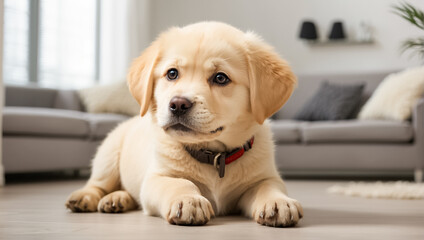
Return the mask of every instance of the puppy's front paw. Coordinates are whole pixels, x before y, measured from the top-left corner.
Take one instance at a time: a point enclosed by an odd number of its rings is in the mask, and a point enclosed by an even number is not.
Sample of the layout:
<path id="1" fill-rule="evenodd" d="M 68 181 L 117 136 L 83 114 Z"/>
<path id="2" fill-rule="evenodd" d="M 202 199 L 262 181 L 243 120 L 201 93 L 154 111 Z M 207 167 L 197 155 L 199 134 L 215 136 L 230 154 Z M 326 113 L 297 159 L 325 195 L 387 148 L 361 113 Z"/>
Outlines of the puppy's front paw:
<path id="1" fill-rule="evenodd" d="M 299 202 L 296 200 L 287 197 L 285 198 L 279 198 L 274 200 L 270 200 L 263 203 L 257 204 L 253 214 L 253 218 L 260 224 L 268 226 L 279 227 L 288 227 L 296 225 L 303 216 L 303 210 Z"/>
<path id="2" fill-rule="evenodd" d="M 167 221 L 172 224 L 183 225 L 204 225 L 209 221 L 211 217 L 214 217 L 214 212 L 210 202 L 206 198 L 202 196 L 185 196 L 174 200 L 171 204 L 168 213 L 166 217 Z"/>
<path id="3" fill-rule="evenodd" d="M 102 196 L 101 192 L 94 189 L 81 189 L 74 192 L 69 196 L 65 206 L 73 212 L 94 212 L 97 210 L 97 206 L 99 201 Z"/>
<path id="4" fill-rule="evenodd" d="M 124 191 L 115 191 L 103 197 L 100 201 L 98 205 L 98 209 L 100 212 L 107 213 L 122 213 L 131 210 L 136 209 L 137 205 L 135 201 L 130 195 L 128 192 Z"/>

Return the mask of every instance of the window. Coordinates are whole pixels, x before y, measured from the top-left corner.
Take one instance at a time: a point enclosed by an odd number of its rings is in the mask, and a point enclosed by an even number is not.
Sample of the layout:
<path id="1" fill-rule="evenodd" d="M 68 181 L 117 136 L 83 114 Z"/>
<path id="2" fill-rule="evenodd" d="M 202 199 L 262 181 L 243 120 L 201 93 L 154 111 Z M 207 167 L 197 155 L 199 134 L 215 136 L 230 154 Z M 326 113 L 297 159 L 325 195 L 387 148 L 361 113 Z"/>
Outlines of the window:
<path id="1" fill-rule="evenodd" d="M 4 82 L 25 83 L 29 81 L 28 63 L 29 61 L 28 57 L 29 43 L 29 0 L 6 0 L 4 3 L 4 35 L 3 66 Z"/>
<path id="2" fill-rule="evenodd" d="M 4 79 L 6 83 L 21 84 L 28 84 L 33 83 L 48 87 L 71 88 L 80 88 L 94 84 L 97 78 L 98 58 L 97 38 L 98 34 L 98 25 L 97 16 L 100 0 L 5 0 L 5 18 L 4 65 Z"/>

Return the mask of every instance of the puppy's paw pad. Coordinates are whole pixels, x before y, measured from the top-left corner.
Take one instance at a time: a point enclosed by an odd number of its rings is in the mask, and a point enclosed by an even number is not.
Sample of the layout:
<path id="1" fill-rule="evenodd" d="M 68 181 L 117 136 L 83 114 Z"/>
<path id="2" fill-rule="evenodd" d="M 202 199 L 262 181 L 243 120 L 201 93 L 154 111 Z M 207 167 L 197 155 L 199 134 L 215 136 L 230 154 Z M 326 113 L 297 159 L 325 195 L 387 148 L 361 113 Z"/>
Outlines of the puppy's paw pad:
<path id="1" fill-rule="evenodd" d="M 273 200 L 268 201 L 264 203 L 258 205 L 255 209 L 253 216 L 256 222 L 263 225 L 275 227 L 288 227 L 295 226 L 303 216 L 303 211 L 302 207 L 298 201 L 287 197 L 288 198 L 280 198 Z"/>
<path id="2" fill-rule="evenodd" d="M 100 195 L 94 191 L 82 189 L 74 192 L 69 196 L 65 206 L 73 212 L 95 212 L 97 209 L 97 205 L 100 199 Z"/>
<path id="3" fill-rule="evenodd" d="M 109 194 L 103 197 L 100 201 L 98 205 L 98 211 L 105 213 L 121 213 L 134 209 L 136 206 L 135 202 L 129 194 L 128 192 L 122 191 L 117 191 Z"/>
<path id="4" fill-rule="evenodd" d="M 168 222 L 172 224 L 183 225 L 204 225 L 214 216 L 214 212 L 211 203 L 207 199 L 202 196 L 186 196 L 174 200 L 169 207 L 169 211 L 166 218 Z"/>

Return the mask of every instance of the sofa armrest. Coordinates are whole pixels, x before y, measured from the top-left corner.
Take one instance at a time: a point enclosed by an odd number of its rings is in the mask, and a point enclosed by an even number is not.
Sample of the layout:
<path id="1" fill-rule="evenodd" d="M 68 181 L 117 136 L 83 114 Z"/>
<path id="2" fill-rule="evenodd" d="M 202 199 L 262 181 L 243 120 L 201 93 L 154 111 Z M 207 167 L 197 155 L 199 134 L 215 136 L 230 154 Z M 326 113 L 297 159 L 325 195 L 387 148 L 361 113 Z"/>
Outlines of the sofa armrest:
<path id="1" fill-rule="evenodd" d="M 422 145 L 423 147 L 424 141 L 424 98 L 421 98 L 417 103 L 413 109 L 412 120 L 413 125 L 415 133 L 415 142 Z M 424 147 L 423 150 L 424 152 Z"/>
<path id="2" fill-rule="evenodd" d="M 415 135 L 414 139 L 414 143 L 416 147 L 418 152 L 417 153 L 418 157 L 417 162 L 417 169 L 422 169 L 424 168 L 424 147 L 423 149 L 424 143 L 424 97 L 420 99 L 419 100 L 413 110 L 412 121 L 414 129 Z M 415 175 L 415 179 L 419 179 L 423 177 Z M 422 170 L 421 171 L 422 174 Z"/>

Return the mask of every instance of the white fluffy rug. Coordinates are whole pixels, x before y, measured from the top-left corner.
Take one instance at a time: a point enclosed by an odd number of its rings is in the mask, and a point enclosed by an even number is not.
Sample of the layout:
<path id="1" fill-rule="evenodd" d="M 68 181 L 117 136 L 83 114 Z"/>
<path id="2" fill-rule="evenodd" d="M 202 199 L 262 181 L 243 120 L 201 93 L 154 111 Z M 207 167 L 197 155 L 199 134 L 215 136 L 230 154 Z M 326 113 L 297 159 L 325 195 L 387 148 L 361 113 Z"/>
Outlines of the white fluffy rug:
<path id="1" fill-rule="evenodd" d="M 402 199 L 424 199 L 424 183 L 419 183 L 400 181 L 395 182 L 374 182 L 370 183 L 366 182 L 351 182 L 345 185 L 336 185 L 329 188 L 326 190 L 330 193 L 339 194 L 350 196 L 354 196 L 370 198 Z"/>

